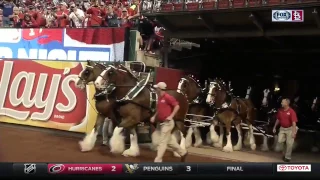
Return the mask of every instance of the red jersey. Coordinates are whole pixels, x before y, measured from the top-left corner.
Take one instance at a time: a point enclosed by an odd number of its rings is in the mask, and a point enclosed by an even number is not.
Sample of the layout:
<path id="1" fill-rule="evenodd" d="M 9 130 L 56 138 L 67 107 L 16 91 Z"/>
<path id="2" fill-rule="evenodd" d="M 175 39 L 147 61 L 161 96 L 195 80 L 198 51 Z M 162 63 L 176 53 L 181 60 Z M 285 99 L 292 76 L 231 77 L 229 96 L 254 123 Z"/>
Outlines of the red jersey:
<path id="1" fill-rule="evenodd" d="M 32 20 L 27 21 L 23 20 L 22 24 L 22 28 L 38 28 L 39 27 L 36 21 L 32 18 L 30 19 Z"/>
<path id="2" fill-rule="evenodd" d="M 157 117 L 159 121 L 165 121 L 168 116 L 170 116 L 173 110 L 176 105 L 179 105 L 178 101 L 172 96 L 166 93 L 163 96 L 159 97 L 157 107 L 158 105 Z"/>
<path id="3" fill-rule="evenodd" d="M 61 10 L 56 13 L 58 16 L 62 16 L 61 17 L 58 17 L 57 19 L 58 23 L 58 27 L 65 27 L 69 26 L 69 21 L 65 18 L 68 16 L 69 12 L 68 10 Z M 66 15 L 63 17 L 62 18 L 63 13 Z"/>
<path id="4" fill-rule="evenodd" d="M 281 127 L 286 128 L 287 128 L 291 127 L 293 122 L 297 122 L 298 121 L 297 118 L 295 111 L 291 108 L 290 108 L 287 110 L 286 111 L 282 108 L 278 110 L 277 114 L 277 118 L 279 122 Z"/>
<path id="5" fill-rule="evenodd" d="M 37 14 L 37 20 L 36 18 L 37 23 L 40 27 L 44 27 L 46 24 L 46 20 L 44 16 L 44 12 L 43 11 L 39 11 Z"/>
<path id="6" fill-rule="evenodd" d="M 102 23 L 102 16 L 104 16 L 104 12 L 102 12 L 100 8 L 96 7 L 91 7 L 87 10 L 87 14 L 89 14 L 92 16 L 89 19 L 90 22 L 89 22 L 91 26 L 100 26 Z"/>

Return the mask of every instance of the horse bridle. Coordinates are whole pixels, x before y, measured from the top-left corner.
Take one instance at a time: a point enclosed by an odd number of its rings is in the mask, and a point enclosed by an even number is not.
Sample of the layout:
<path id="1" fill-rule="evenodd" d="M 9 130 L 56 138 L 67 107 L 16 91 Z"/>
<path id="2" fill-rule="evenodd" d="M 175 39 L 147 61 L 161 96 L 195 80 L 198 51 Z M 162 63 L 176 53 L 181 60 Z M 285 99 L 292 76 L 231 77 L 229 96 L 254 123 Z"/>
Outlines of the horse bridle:
<path id="1" fill-rule="evenodd" d="M 86 85 L 88 85 L 89 82 L 86 81 L 88 80 L 86 80 L 80 76 L 78 74 L 78 78 Z M 98 68 L 103 70 L 105 70 L 101 68 L 96 64 L 92 67 L 95 67 L 98 66 Z M 93 66 L 91 66 L 89 66 L 91 67 Z M 105 68 L 106 68 L 106 67 L 105 66 Z M 99 75 L 100 77 L 100 74 Z"/>

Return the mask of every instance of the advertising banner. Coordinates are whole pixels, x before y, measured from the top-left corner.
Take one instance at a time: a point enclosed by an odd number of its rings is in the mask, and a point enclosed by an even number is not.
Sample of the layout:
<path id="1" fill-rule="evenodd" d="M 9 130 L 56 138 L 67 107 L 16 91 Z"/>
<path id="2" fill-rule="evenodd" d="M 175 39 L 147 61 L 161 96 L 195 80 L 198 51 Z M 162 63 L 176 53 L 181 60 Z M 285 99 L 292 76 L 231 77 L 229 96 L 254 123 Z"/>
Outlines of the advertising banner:
<path id="1" fill-rule="evenodd" d="M 125 28 L 85 28 L 49 29 L 45 28 L 29 29 L 23 29 L 5 28 L 0 30 L 0 58 L 26 59 L 37 60 L 57 60 L 80 61 L 92 60 L 93 61 L 123 61 L 125 40 Z"/>
<path id="2" fill-rule="evenodd" d="M 75 87 L 75 81 L 79 74 L 82 70 L 86 63 L 73 62 L 18 60 L 0 60 L 0 122 L 4 122 L 41 127 L 80 132 L 86 132 L 91 130 L 95 122 L 97 114 L 95 110 L 95 103 L 92 99 L 95 91 L 93 86 L 87 86 L 87 90 L 81 90 Z"/>

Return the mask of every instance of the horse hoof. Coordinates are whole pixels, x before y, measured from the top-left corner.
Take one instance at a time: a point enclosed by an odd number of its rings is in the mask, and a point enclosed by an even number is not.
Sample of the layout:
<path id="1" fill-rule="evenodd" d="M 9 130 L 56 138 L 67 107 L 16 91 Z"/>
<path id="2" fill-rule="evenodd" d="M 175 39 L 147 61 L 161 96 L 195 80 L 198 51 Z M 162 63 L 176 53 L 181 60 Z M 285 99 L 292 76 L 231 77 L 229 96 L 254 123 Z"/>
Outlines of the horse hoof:
<path id="1" fill-rule="evenodd" d="M 220 143 L 213 143 L 213 146 L 217 148 L 222 148 L 222 144 Z"/>
<path id="2" fill-rule="evenodd" d="M 231 147 L 229 146 L 224 146 L 222 150 L 222 151 L 226 152 L 230 153 L 228 152 L 233 152 L 232 145 Z"/>
<path id="3" fill-rule="evenodd" d="M 194 146 L 195 147 L 200 147 L 202 145 L 202 141 L 199 141 L 195 143 Z"/>
<path id="4" fill-rule="evenodd" d="M 269 148 L 266 146 L 261 146 L 261 151 L 269 151 Z"/>
<path id="5" fill-rule="evenodd" d="M 251 150 L 256 150 L 256 144 L 251 144 L 250 146 Z"/>
<path id="6" fill-rule="evenodd" d="M 121 154 L 125 157 L 135 157 L 139 156 L 139 153 L 131 151 L 130 149 L 126 150 Z"/>
<path id="7" fill-rule="evenodd" d="M 173 156 L 178 158 L 182 158 L 181 157 L 177 152 L 173 152 Z"/>
<path id="8" fill-rule="evenodd" d="M 233 150 L 236 151 L 240 151 L 242 148 L 241 144 L 240 146 L 238 146 L 237 145 L 233 147 Z"/>

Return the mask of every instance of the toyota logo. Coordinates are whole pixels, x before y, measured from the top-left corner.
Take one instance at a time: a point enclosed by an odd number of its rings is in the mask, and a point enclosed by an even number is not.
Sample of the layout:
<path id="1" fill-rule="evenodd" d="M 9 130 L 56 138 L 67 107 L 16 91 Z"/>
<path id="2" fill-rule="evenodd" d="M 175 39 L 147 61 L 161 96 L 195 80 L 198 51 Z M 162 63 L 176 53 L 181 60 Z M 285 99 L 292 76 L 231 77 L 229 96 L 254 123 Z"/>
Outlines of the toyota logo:
<path id="1" fill-rule="evenodd" d="M 286 165 L 280 165 L 279 168 L 280 171 L 283 171 L 287 169 Z"/>
<path id="2" fill-rule="evenodd" d="M 64 171 L 65 167 L 63 164 L 54 164 L 56 165 L 52 165 L 49 169 L 49 173 L 54 174 L 60 173 L 60 172 Z"/>

